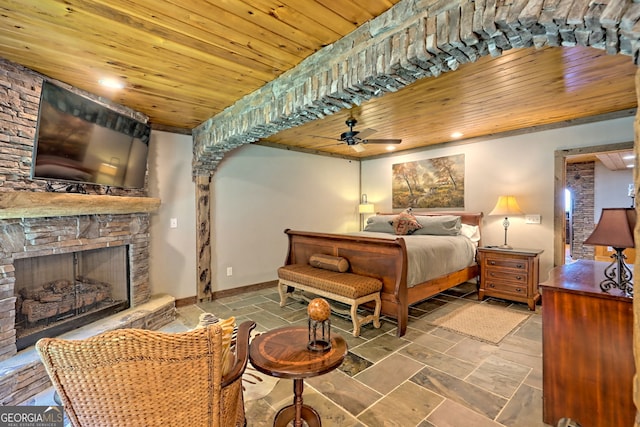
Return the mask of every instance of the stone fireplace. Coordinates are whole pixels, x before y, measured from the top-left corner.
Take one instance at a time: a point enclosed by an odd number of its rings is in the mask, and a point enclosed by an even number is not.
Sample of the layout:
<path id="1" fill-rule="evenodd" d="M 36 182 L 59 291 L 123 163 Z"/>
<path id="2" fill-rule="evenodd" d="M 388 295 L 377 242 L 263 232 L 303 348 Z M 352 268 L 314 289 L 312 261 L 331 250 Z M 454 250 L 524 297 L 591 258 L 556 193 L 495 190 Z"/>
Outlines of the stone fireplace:
<path id="1" fill-rule="evenodd" d="M 158 208 L 160 200 L 147 197 L 147 189 L 112 189 L 107 196 L 101 186 L 87 186 L 87 194 L 48 193 L 46 181 L 29 179 L 40 92 L 45 77 L 8 61 L 0 59 L 0 149 L 0 309 L 0 405 L 16 405 L 50 386 L 48 377 L 32 344 L 47 326 L 56 325 L 48 334 L 58 336 L 74 316 L 71 334 L 81 330 L 91 335 L 105 330 L 127 327 L 157 329 L 174 319 L 175 303 L 174 298 L 166 295 L 152 297 L 148 273 L 150 213 Z M 143 122 L 147 119 L 139 113 L 111 104 L 113 109 Z M 93 314 L 110 305 L 103 320 L 96 322 Z M 35 335 L 22 342 L 24 329 L 35 329 Z M 40 268 L 50 263 L 53 273 L 43 273 Z M 76 299 L 70 300 L 66 292 L 72 292 Z M 94 95 L 82 93 L 97 100 Z M 103 249 L 112 255 L 103 255 Z"/>

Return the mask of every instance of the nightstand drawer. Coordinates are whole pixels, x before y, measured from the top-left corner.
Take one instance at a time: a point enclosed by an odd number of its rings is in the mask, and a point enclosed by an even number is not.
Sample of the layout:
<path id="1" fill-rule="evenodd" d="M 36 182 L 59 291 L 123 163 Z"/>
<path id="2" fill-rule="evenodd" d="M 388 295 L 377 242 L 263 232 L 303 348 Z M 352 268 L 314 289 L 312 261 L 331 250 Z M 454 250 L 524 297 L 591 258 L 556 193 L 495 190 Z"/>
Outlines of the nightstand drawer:
<path id="1" fill-rule="evenodd" d="M 485 258 L 485 264 L 487 268 L 501 268 L 510 269 L 521 270 L 525 272 L 528 270 L 528 263 L 525 259 L 521 259 L 504 257 L 498 258 L 489 256 Z"/>
<path id="2" fill-rule="evenodd" d="M 526 270 L 522 271 L 517 271 L 502 269 L 490 268 L 486 268 L 486 280 L 489 281 L 512 282 L 517 285 L 518 284 L 526 285 L 528 277 Z"/>
<path id="3" fill-rule="evenodd" d="M 488 279 L 485 285 L 487 291 L 492 292 L 490 291 L 498 292 L 507 293 L 515 295 L 527 296 L 527 288 L 526 283 L 521 285 L 514 283 L 509 283 L 501 281 L 495 281 Z"/>

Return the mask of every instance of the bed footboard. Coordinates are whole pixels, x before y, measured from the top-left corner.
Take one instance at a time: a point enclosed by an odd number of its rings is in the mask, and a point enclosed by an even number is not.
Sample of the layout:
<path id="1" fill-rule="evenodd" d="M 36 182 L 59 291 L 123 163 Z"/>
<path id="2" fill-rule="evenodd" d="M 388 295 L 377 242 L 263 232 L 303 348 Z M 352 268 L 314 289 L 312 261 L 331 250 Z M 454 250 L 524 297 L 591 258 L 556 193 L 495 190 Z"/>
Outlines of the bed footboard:
<path id="1" fill-rule="evenodd" d="M 358 236 L 288 230 L 284 230 L 289 240 L 289 248 L 285 261 L 285 265 L 294 264 L 307 264 L 312 254 L 324 254 L 343 257 L 348 259 L 351 273 L 378 279 L 384 284 L 381 291 L 382 313 L 398 320 L 398 336 L 404 335 L 408 320 L 408 304 L 406 280 L 407 272 L 407 256 L 405 242 L 401 237 L 392 240 Z"/>

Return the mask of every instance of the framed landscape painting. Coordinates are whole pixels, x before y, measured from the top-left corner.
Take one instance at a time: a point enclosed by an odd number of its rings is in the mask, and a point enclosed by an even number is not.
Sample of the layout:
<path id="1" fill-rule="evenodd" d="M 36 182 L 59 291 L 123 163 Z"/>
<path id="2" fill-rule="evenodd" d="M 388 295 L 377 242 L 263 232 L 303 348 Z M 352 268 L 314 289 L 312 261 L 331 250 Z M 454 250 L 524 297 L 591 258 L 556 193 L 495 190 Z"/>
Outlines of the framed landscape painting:
<path id="1" fill-rule="evenodd" d="M 397 164 L 392 165 L 392 208 L 397 209 L 410 207 L 415 208 L 464 208 L 464 154 L 450 156 Z"/>

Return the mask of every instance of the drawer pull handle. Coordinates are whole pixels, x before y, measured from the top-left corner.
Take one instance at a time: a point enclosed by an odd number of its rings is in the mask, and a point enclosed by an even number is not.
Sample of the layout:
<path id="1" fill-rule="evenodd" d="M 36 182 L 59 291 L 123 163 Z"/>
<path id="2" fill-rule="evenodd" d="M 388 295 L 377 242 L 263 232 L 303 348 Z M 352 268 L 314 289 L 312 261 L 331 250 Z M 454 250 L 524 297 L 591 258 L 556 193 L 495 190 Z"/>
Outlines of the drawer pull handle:
<path id="1" fill-rule="evenodd" d="M 515 292 L 522 292 L 522 290 L 523 289 L 519 288 L 514 289 L 517 291 Z"/>
<path id="2" fill-rule="evenodd" d="M 495 285 L 491 283 L 488 285 L 490 288 L 495 288 Z"/>
<path id="3" fill-rule="evenodd" d="M 518 280 L 522 280 L 522 276 L 516 276 L 517 281 Z"/>
<path id="4" fill-rule="evenodd" d="M 525 267 L 523 266 L 525 265 L 519 264 L 518 263 L 516 267 L 521 269 Z"/>
<path id="5" fill-rule="evenodd" d="M 496 262 L 494 261 L 489 261 L 489 264 L 492 265 L 496 265 Z"/>

